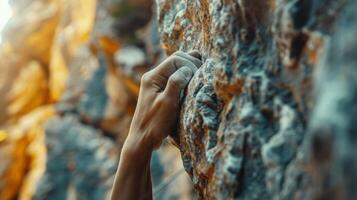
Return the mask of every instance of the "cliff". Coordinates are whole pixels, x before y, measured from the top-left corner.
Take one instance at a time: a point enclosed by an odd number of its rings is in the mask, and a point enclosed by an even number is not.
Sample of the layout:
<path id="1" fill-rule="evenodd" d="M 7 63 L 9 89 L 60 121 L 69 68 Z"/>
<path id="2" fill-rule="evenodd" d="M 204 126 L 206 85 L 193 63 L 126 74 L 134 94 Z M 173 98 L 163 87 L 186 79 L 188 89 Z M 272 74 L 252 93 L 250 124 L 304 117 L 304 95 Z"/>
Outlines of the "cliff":
<path id="1" fill-rule="evenodd" d="M 353 1 L 321 1 L 317 0 L 269 1 L 205 1 L 180 1 L 158 0 L 158 12 L 161 37 L 165 51 L 169 54 L 177 50 L 197 49 L 202 52 L 205 62 L 190 82 L 181 113 L 180 132 L 175 138 L 179 144 L 184 165 L 194 184 L 195 190 L 201 199 L 356 199 L 356 193 L 353 188 L 356 183 L 356 155 L 355 151 L 356 135 L 355 114 L 357 110 L 356 97 L 356 61 L 354 57 L 356 53 L 356 19 L 357 4 Z"/>
<path id="2" fill-rule="evenodd" d="M 110 191 L 117 166 L 121 147 L 128 131 L 132 115 L 135 109 L 141 75 L 152 67 L 164 57 L 160 48 L 157 25 L 155 21 L 152 1 L 132 0 L 128 1 L 94 0 L 77 1 L 67 0 L 10 0 L 14 14 L 1 34 L 2 40 L 0 47 L 0 119 L 0 200 L 21 199 L 105 199 Z M 190 199 L 192 192 L 192 188 L 188 177 L 184 172 L 181 159 L 177 149 L 165 142 L 162 149 L 153 153 L 152 167 L 154 194 L 157 199 L 177 198 Z M 177 184 L 182 189 L 176 189 Z"/>
<path id="3" fill-rule="evenodd" d="M 141 75 L 156 66 L 166 56 L 178 50 L 187 51 L 197 48 L 202 54 L 204 63 L 194 76 L 185 92 L 177 132 L 171 136 L 181 152 L 165 141 L 161 149 L 153 154 L 151 166 L 155 199 L 217 199 L 356 199 L 357 171 L 356 140 L 357 128 L 357 70 L 356 66 L 357 42 L 357 2 L 350 0 L 210 0 L 99 0 L 10 0 L 14 14 L 1 34 L 0 59 L 0 200 L 21 199 L 106 199 L 111 186 L 122 146 L 135 108 Z"/>

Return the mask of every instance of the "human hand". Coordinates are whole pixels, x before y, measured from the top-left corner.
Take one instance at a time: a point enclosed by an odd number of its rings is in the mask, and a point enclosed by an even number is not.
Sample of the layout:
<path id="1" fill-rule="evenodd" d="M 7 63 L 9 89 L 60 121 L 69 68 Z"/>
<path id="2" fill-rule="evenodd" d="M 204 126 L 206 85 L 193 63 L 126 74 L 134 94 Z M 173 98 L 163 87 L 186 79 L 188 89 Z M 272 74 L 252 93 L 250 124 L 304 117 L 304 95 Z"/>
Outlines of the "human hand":
<path id="1" fill-rule="evenodd" d="M 196 50 L 188 53 L 177 52 L 172 55 L 155 68 L 144 74 L 142 78 L 137 106 L 133 118 L 128 136 L 123 148 L 123 150 L 129 149 L 134 151 L 149 152 L 160 146 L 162 140 L 175 131 L 180 108 L 181 99 L 180 98 L 183 91 L 196 71 L 202 64 L 200 55 Z"/>
<path id="2" fill-rule="evenodd" d="M 111 196 L 111 200 L 124 199 L 152 199 L 152 193 L 150 169 L 150 159 L 153 150 L 160 145 L 163 139 L 170 133 L 175 131 L 180 108 L 181 94 L 198 68 L 202 63 L 200 59 L 201 57 L 197 50 L 189 53 L 177 52 L 172 55 L 154 69 L 144 74 L 142 78 L 137 105 L 133 118 L 128 136 L 123 146 L 119 164 Z"/>

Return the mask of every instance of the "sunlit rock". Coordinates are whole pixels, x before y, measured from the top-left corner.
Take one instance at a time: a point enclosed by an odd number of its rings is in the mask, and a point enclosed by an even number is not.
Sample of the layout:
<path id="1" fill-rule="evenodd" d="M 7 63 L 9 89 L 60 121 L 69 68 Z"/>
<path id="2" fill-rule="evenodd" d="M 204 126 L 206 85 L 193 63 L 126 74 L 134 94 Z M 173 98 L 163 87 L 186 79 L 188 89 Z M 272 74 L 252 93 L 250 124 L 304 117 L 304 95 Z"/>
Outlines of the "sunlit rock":
<path id="1" fill-rule="evenodd" d="M 19 58 L 23 60 L 35 60 L 39 62 L 43 65 L 47 65 L 50 61 L 52 43 L 60 18 L 60 6 L 59 8 L 60 1 L 56 0 L 38 0 L 34 2 L 29 0 L 12 0 L 11 5 L 13 9 L 13 15 L 9 22 L 3 31 L 2 38 L 3 42 L 9 42 Z M 17 68 L 22 66 L 12 66 Z"/>
<path id="2" fill-rule="evenodd" d="M 58 24 L 52 45 L 51 52 L 51 57 L 49 65 L 49 86 L 52 101 L 58 101 L 63 93 L 65 89 L 68 78 L 69 67 L 74 58 L 75 57 L 80 46 L 84 45 L 89 39 L 95 18 L 96 0 L 81 0 L 77 1 L 59 1 L 61 19 Z"/>
<path id="3" fill-rule="evenodd" d="M 38 184 L 39 180 L 45 172 L 45 167 L 47 156 L 47 152 L 45 142 L 45 133 L 43 125 L 47 120 L 55 115 L 54 109 L 50 106 L 46 106 L 37 109 L 21 118 L 17 124 L 11 127 L 8 127 L 2 134 L 6 133 L 6 137 L 0 142 L 0 155 L 1 159 L 0 168 L 0 199 L 8 200 L 13 199 L 17 196 L 19 199 L 24 200 L 31 199 L 34 194 Z"/>
<path id="4" fill-rule="evenodd" d="M 16 123 L 16 121 L 24 115 L 30 112 L 34 109 L 46 103 L 47 103 L 48 92 L 47 79 L 46 74 L 42 67 L 39 63 L 35 61 L 31 61 L 21 69 L 10 91 L 4 91 L 4 98 L 3 100 L 6 104 L 6 119 L 3 120 L 8 124 Z"/>

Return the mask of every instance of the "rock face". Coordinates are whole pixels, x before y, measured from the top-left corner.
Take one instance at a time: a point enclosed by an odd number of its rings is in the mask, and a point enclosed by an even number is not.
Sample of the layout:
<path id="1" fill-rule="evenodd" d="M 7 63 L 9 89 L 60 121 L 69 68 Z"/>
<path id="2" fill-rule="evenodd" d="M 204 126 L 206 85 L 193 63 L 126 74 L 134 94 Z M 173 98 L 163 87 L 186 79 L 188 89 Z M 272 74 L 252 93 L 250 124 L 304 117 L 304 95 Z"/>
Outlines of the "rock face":
<path id="1" fill-rule="evenodd" d="M 353 188 L 357 180 L 356 155 L 355 151 L 356 135 L 355 115 L 356 111 L 356 59 L 353 55 L 357 54 L 355 33 L 356 29 L 357 4 L 353 1 L 343 1 L 299 0 L 287 1 L 281 0 L 261 1 L 253 0 L 225 1 L 187 0 L 181 1 L 157 0 L 160 31 L 164 49 L 169 54 L 177 50 L 189 51 L 196 48 L 203 53 L 204 63 L 195 75 L 189 85 L 181 112 L 180 131 L 176 138 L 179 145 L 185 168 L 192 178 L 198 196 L 202 199 L 310 199 L 331 197 L 335 199 L 353 199 L 357 197 Z"/>
<path id="2" fill-rule="evenodd" d="M 345 0 L 156 0 L 156 4 L 148 0 L 11 0 L 14 15 L 2 33 L 0 51 L 0 199 L 105 199 L 111 187 L 121 147 L 126 136 L 135 107 L 141 75 L 159 63 L 164 57 L 163 49 L 168 55 L 178 50 L 188 51 L 197 48 L 202 54 L 204 63 L 194 76 L 188 87 L 182 107 L 178 133 L 173 136 L 181 152 L 181 157 L 175 148 L 165 142 L 162 148 L 153 154 L 152 165 L 154 199 L 192 199 L 192 188 L 182 168 L 182 162 L 193 183 L 198 199 L 357 199 L 355 187 L 357 183 L 357 70 L 356 66 L 357 44 L 357 1 Z"/>
<path id="3" fill-rule="evenodd" d="M 45 131 L 43 125 L 47 120 L 56 114 L 52 106 L 43 106 L 22 117 L 18 123 L 3 133 L 6 137 L 3 136 L 0 142 L 0 154 L 1 160 L 0 167 L 1 165 L 0 176 L 0 199 L 13 199 L 15 195 L 20 199 L 29 199 L 35 192 L 41 178 L 45 170 L 46 160 L 47 159 L 45 141 Z"/>
<path id="4" fill-rule="evenodd" d="M 84 125 L 79 122 L 76 116 L 67 115 L 65 118 L 55 118 L 50 120 L 46 125 L 46 131 L 48 154 L 48 158 L 46 168 L 46 172 L 39 183 L 34 199 L 48 199 L 50 196 L 55 199 L 66 199 L 71 198 L 80 199 L 105 199 L 108 190 L 111 186 L 117 166 L 118 154 L 115 143 L 108 138 L 102 137 L 100 131 Z"/>
<path id="5" fill-rule="evenodd" d="M 14 14 L 1 34 L 2 38 L 0 46 L 0 200 L 57 199 L 105 199 L 111 188 L 123 142 L 127 134 L 131 119 L 135 109 L 141 75 L 151 68 L 163 58 L 155 15 L 155 7 L 152 1 L 138 0 L 10 0 Z M 180 155 L 177 149 L 165 143 L 164 148 L 156 153 L 151 166 L 154 177 L 154 195 L 156 199 L 191 199 L 192 187 L 188 176 L 184 172 Z"/>

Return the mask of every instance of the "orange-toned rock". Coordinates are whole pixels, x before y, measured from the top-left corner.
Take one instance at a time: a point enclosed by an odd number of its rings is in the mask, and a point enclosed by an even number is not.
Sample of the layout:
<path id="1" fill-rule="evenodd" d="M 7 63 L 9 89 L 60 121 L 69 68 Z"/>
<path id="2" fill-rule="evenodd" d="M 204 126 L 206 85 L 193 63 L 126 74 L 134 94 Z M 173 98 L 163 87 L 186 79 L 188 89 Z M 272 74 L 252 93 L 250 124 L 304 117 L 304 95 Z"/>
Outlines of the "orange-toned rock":
<path id="1" fill-rule="evenodd" d="M 86 0 L 70 1 L 59 1 L 60 18 L 53 41 L 51 51 L 51 56 L 49 64 L 49 84 L 51 100 L 56 102 L 59 100 L 65 89 L 68 78 L 69 68 L 79 48 L 87 42 L 89 41 L 95 18 L 96 0 Z"/>
<path id="2" fill-rule="evenodd" d="M 226 0 L 209 1 L 205 0 L 190 0 L 182 1 L 158 0 L 158 17 L 162 42 L 166 53 L 170 54 L 178 50 L 187 51 L 195 49 L 201 51 L 204 63 L 191 80 L 181 111 L 179 138 L 179 144 L 185 168 L 190 175 L 199 199 L 356 199 L 357 169 L 356 147 L 357 143 L 357 125 L 356 121 L 357 105 L 357 75 L 356 60 L 357 50 L 356 1 L 332 0 L 294 0 L 290 1 Z"/>
<path id="3" fill-rule="evenodd" d="M 43 68 L 39 63 L 35 61 L 31 61 L 21 69 L 20 73 L 14 83 L 15 83 L 13 87 L 5 100 L 8 102 L 7 111 L 8 116 L 11 116 L 7 119 L 7 123 L 16 123 L 19 118 L 35 109 L 40 106 L 48 102 L 48 89 L 46 73 Z"/>
<path id="4" fill-rule="evenodd" d="M 46 104 L 48 101 L 48 76 L 46 67 L 39 62 L 35 60 L 28 59 L 23 55 L 14 50 L 10 43 L 6 43 L 0 47 L 0 59 L 4 61 L 0 63 L 0 79 L 2 83 L 0 85 L 0 93 L 2 97 L 0 101 L 0 127 L 5 126 L 6 124 L 10 125 L 16 123 L 19 118 L 28 113 L 39 106 Z"/>
<path id="5" fill-rule="evenodd" d="M 12 0 L 14 15 L 4 32 L 4 38 L 0 48 L 0 93 L 3 98 L 0 101 L 0 146 L 0 199 L 25 199 L 70 198 L 103 199 L 110 189 L 120 149 L 128 131 L 138 95 L 140 79 L 143 73 L 155 66 L 162 58 L 155 14 L 153 13 L 153 1 L 135 0 L 114 1 L 110 0 L 83 0 L 78 1 L 60 0 Z M 192 188 L 182 170 L 182 164 L 178 153 L 165 147 L 156 157 L 161 162 L 155 162 L 152 167 L 162 172 L 154 185 L 156 191 L 163 186 L 164 191 L 155 193 L 158 199 L 177 198 L 190 199 Z M 172 169 L 178 170 L 180 175 L 171 180 Z M 177 190 L 177 185 L 184 185 L 181 190 Z"/>
<path id="6" fill-rule="evenodd" d="M 50 61 L 52 42 L 60 19 L 59 6 L 62 3 L 58 0 L 37 0 L 35 4 L 34 2 L 29 0 L 15 0 L 10 3 L 14 10 L 14 14 L 5 28 L 2 33 L 3 42 L 9 43 L 19 59 L 23 61 L 33 60 L 37 61 L 43 65 L 47 65 Z M 23 67 L 21 66 L 11 66 L 16 68 Z"/>
<path id="7" fill-rule="evenodd" d="M 52 44 L 56 29 L 58 25 L 60 17 L 59 12 L 59 1 L 36 1 L 36 3 L 32 3 L 28 0 L 23 1 L 15 0 L 11 2 L 14 10 L 14 14 L 5 28 L 2 33 L 2 43 L 0 46 L 0 58 L 2 61 L 0 64 L 0 71 L 2 82 L 0 86 L 0 93 L 2 97 L 0 104 L 0 126 L 4 126 L 4 124 L 12 125 L 16 123 L 19 118 L 36 108 L 49 102 L 49 95 L 48 84 L 49 76 L 48 65 L 50 61 Z"/>
<path id="8" fill-rule="evenodd" d="M 17 124 L 2 131 L 3 138 L 0 141 L 0 155 L 1 159 L 0 168 L 0 199 L 5 200 L 13 199 L 16 195 L 19 199 L 24 200 L 31 199 L 35 192 L 38 183 L 41 176 L 44 174 L 46 162 L 47 152 L 45 144 L 45 134 L 43 125 L 47 120 L 55 115 L 55 112 L 52 106 L 45 106 L 37 109 L 21 118 Z"/>

